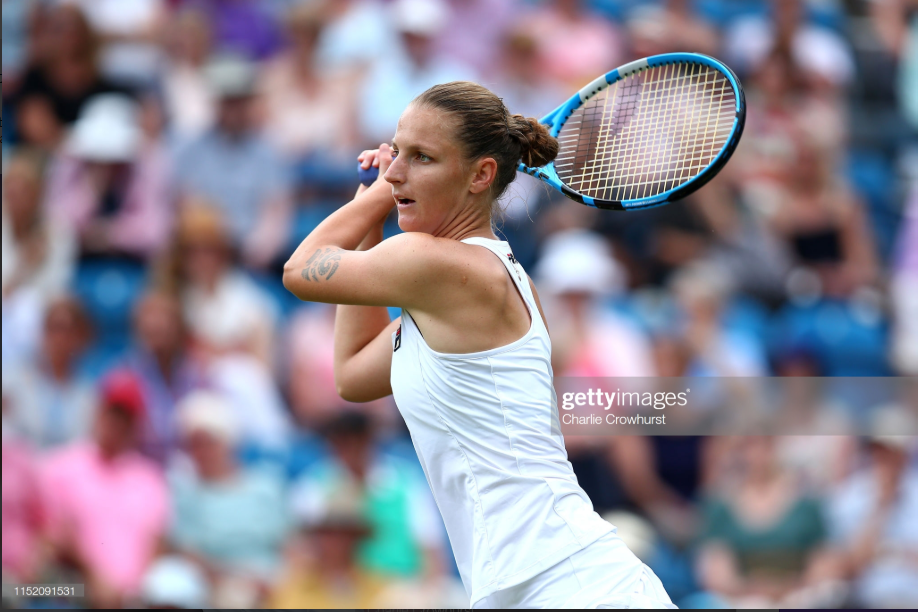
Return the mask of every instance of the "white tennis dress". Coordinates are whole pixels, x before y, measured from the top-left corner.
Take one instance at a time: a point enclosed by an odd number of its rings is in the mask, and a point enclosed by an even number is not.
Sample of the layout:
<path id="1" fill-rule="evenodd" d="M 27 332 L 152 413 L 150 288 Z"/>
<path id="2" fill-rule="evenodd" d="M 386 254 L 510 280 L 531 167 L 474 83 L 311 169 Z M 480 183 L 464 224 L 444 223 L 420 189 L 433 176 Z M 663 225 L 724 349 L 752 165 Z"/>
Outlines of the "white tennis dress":
<path id="1" fill-rule="evenodd" d="M 615 528 L 594 511 L 590 500 L 578 484 L 560 434 L 550 361 L 551 343 L 526 276 L 506 241 L 470 237 L 462 242 L 487 248 L 500 258 L 523 297 L 531 317 L 531 329 L 520 339 L 503 347 L 467 354 L 443 354 L 430 349 L 408 311 L 403 309 L 401 327 L 392 335 L 393 349 L 391 384 L 396 402 L 408 426 L 416 451 L 444 521 L 462 580 L 473 608 L 492 607 L 673 607 L 657 577 L 629 551 L 615 533 Z"/>

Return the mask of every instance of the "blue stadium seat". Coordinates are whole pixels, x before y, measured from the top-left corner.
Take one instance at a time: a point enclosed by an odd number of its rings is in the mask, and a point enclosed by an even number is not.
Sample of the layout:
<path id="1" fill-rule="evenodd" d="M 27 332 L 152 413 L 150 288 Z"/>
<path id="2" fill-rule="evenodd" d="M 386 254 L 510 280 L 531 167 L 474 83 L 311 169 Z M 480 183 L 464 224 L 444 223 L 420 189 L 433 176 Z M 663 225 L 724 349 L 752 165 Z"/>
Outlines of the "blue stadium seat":
<path id="1" fill-rule="evenodd" d="M 85 370 L 92 375 L 99 374 L 110 366 L 127 347 L 130 341 L 132 311 L 147 282 L 147 271 L 142 263 L 128 260 L 116 259 L 92 259 L 79 263 L 71 289 L 82 303 L 94 326 L 95 340 L 85 359 Z"/>
<path id="2" fill-rule="evenodd" d="M 887 359 L 888 333 L 888 323 L 882 320 L 873 324 L 863 321 L 856 316 L 848 303 L 836 300 L 824 300 L 810 306 L 788 305 L 777 314 L 770 327 L 770 350 L 777 352 L 788 346 L 805 347 L 813 351 L 825 366 L 827 376 L 888 376 L 893 374 Z"/>
<path id="3" fill-rule="evenodd" d="M 901 214 L 896 205 L 896 177 L 892 169 L 892 164 L 882 153 L 864 149 L 850 150 L 846 163 L 846 174 L 857 192 L 867 205 L 867 213 L 877 249 L 883 261 L 888 262 L 891 257 L 901 218 Z"/>
<path id="4" fill-rule="evenodd" d="M 281 315 L 282 319 L 287 319 L 293 311 L 301 305 L 301 301 L 284 287 L 282 276 L 276 272 L 270 272 L 266 273 L 249 271 L 248 274 L 255 284 L 265 292 L 272 300 L 276 305 Z"/>

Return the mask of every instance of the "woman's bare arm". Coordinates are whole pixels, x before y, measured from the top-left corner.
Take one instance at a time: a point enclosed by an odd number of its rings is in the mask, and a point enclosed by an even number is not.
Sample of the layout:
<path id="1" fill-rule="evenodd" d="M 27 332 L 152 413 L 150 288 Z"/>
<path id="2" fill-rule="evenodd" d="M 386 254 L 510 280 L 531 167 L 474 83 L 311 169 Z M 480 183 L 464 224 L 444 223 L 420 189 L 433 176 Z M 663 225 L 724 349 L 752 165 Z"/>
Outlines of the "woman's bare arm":
<path id="1" fill-rule="evenodd" d="M 367 251 L 355 251 L 373 227 L 382 222 L 395 205 L 390 185 L 382 178 L 391 163 L 391 148 L 382 144 L 379 151 L 380 178 L 370 187 L 327 218 L 304 239 L 285 265 L 283 278 L 284 286 L 302 300 L 339 304 L 374 306 L 398 306 L 426 308 L 434 303 L 449 304 L 461 288 L 459 280 L 467 267 L 459 250 L 464 246 L 456 241 L 435 238 L 431 235 L 415 232 L 403 233 L 381 242 Z M 444 291 L 444 285 L 455 280 L 456 292 Z"/>
<path id="2" fill-rule="evenodd" d="M 391 394 L 389 382 L 389 372 L 391 368 L 391 355 L 377 348 L 367 350 L 372 341 L 380 336 L 387 337 L 392 333 L 387 307 L 371 306 L 337 305 L 334 334 L 334 369 L 337 392 L 345 399 L 351 401 L 368 401 Z M 367 251 L 383 240 L 383 220 L 371 229 L 356 251 Z M 362 187 L 358 195 L 366 188 Z"/>

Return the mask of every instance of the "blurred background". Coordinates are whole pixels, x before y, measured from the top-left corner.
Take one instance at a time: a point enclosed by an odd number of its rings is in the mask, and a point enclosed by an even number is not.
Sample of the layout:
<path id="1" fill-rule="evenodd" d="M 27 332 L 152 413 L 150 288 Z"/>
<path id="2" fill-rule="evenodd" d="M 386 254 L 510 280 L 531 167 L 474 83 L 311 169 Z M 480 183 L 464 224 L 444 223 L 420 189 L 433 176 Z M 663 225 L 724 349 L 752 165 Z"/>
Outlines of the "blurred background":
<path id="1" fill-rule="evenodd" d="M 650 53 L 693 51 L 716 55 L 736 70 L 746 88 L 748 115 L 742 147 L 719 177 L 690 199 L 659 209 L 617 215 L 573 204 L 521 174 L 496 224 L 535 281 L 552 326 L 554 373 L 559 376 L 916 376 L 918 366 L 918 2 L 901 0 L 126 0 L 2 0 L 2 415 L 2 582 L 86 583 L 90 607 L 468 607 L 442 522 L 392 398 L 360 405 L 344 403 L 335 392 L 332 367 L 334 306 L 298 302 L 281 286 L 281 265 L 305 235 L 356 191 L 356 153 L 391 139 L 399 114 L 414 96 L 439 81 L 474 79 L 499 94 L 512 112 L 540 117 L 598 74 Z M 593 502 L 683 607 L 913 607 L 918 605 L 918 453 L 913 438 L 870 433 L 916 423 L 918 392 L 866 409 L 837 402 L 828 412 L 851 436 L 731 438 L 723 437 L 566 438 L 571 463 Z"/>

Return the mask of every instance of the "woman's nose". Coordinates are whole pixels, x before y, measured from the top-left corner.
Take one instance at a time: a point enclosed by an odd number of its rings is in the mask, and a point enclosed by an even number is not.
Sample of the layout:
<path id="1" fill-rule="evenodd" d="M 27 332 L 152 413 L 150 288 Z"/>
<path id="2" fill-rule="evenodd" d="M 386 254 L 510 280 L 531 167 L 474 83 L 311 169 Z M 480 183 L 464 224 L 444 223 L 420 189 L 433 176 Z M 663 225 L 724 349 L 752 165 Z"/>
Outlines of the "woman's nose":
<path id="1" fill-rule="evenodd" d="M 396 156 L 384 175 L 384 179 L 391 184 L 402 183 L 404 182 L 404 165 L 400 160 L 400 156 Z"/>

